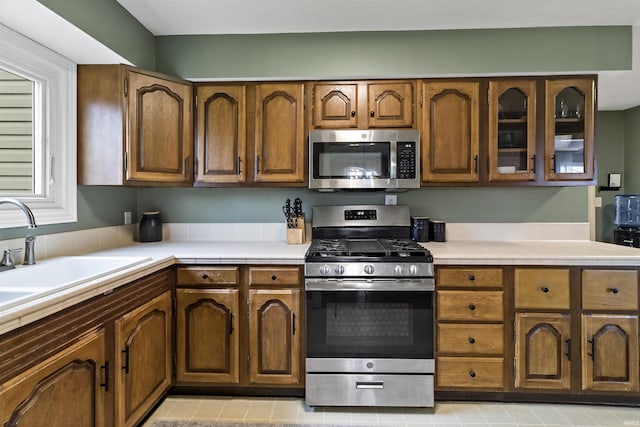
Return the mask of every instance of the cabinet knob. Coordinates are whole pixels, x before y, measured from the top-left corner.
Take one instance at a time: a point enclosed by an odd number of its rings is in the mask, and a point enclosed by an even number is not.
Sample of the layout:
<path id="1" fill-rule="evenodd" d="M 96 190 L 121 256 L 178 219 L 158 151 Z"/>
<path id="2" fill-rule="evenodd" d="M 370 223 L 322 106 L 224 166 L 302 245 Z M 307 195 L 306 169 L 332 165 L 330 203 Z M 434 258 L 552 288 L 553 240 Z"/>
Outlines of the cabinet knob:
<path id="1" fill-rule="evenodd" d="M 475 276 L 472 274 L 470 274 L 468 278 L 469 278 L 470 281 L 474 281 L 475 280 Z"/>
<path id="2" fill-rule="evenodd" d="M 549 288 L 547 287 L 543 287 L 541 288 L 542 292 L 547 293 L 549 292 Z"/>
<path id="3" fill-rule="evenodd" d="M 370 117 L 374 117 L 375 115 L 374 111 L 370 111 Z"/>
<path id="4" fill-rule="evenodd" d="M 472 337 L 470 337 L 468 341 L 469 341 L 470 344 L 474 344 L 475 343 L 475 339 Z"/>
<path id="5" fill-rule="evenodd" d="M 472 309 L 472 311 L 476 309 L 476 306 L 473 304 L 471 304 L 468 306 L 471 311 Z"/>
<path id="6" fill-rule="evenodd" d="M 619 289 L 614 287 L 615 288 L 609 288 L 609 291 L 614 294 L 617 294 L 619 291 Z"/>
<path id="7" fill-rule="evenodd" d="M 351 111 L 351 117 L 355 117 L 356 115 L 356 111 Z"/>
<path id="8" fill-rule="evenodd" d="M 201 276 L 202 279 L 205 280 L 209 278 L 209 275 L 207 273 L 203 273 Z"/>
<path id="9" fill-rule="evenodd" d="M 470 371 L 469 374 L 469 375 L 471 378 L 475 378 L 476 377 L 476 373 L 474 371 Z"/>
<path id="10" fill-rule="evenodd" d="M 277 278 L 277 277 L 275 274 L 271 276 L 271 279 L 275 281 Z"/>

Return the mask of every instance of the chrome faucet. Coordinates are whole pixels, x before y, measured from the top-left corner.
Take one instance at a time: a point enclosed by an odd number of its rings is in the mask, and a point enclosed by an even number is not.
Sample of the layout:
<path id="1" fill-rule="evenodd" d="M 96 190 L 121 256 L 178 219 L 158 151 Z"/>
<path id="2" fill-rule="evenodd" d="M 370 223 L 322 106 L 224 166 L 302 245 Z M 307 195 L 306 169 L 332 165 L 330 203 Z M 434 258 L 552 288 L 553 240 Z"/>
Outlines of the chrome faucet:
<path id="1" fill-rule="evenodd" d="M 0 198 L 0 204 L 6 204 L 4 203 L 12 204 L 16 206 L 22 210 L 25 214 L 29 223 L 28 228 L 31 229 L 37 227 L 33 213 L 29 207 L 21 201 L 17 199 L 11 198 Z M 27 235 L 25 239 L 25 253 L 23 263 L 25 265 L 31 265 L 35 264 L 35 253 L 34 249 L 35 241 L 35 236 Z"/>

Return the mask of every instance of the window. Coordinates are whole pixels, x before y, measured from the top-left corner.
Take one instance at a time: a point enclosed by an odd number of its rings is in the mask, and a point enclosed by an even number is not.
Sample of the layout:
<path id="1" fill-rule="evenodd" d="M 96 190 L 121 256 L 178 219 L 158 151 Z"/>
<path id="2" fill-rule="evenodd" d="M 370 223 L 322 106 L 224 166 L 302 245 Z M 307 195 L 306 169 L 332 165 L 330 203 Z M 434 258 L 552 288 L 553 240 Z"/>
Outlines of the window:
<path id="1" fill-rule="evenodd" d="M 15 197 L 26 203 L 33 211 L 38 225 L 77 221 L 76 160 L 76 64 L 56 53 L 0 24 L 0 197 Z M 0 205 L 0 228 L 17 227 L 26 225 L 24 214 L 13 206 Z"/>

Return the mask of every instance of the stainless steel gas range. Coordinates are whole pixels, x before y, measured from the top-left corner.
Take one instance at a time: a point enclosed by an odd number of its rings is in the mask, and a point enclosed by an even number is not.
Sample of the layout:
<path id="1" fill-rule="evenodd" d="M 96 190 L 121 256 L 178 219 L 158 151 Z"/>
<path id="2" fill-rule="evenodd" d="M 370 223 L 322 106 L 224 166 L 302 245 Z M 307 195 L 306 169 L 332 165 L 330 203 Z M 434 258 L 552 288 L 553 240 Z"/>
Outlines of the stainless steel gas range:
<path id="1" fill-rule="evenodd" d="M 307 337 L 306 348 L 306 404 L 310 406 L 382 406 L 433 407 L 434 343 L 434 274 L 433 259 L 429 251 L 410 239 L 410 214 L 407 206 L 358 205 L 313 207 L 312 242 L 306 254 L 305 267 L 306 314 Z"/>

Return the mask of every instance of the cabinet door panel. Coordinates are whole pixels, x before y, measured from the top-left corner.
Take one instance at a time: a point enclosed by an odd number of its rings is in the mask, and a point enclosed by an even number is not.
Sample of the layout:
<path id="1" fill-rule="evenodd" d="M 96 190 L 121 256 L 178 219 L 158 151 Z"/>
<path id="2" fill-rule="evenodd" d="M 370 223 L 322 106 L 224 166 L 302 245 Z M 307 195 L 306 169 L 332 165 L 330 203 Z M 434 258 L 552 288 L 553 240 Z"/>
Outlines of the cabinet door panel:
<path id="1" fill-rule="evenodd" d="M 298 289 L 275 290 L 262 290 L 250 289 L 250 302 L 249 326 L 250 334 L 250 383 L 300 384 L 300 309 L 300 293 Z"/>
<path id="2" fill-rule="evenodd" d="M 313 89 L 313 126 L 317 128 L 356 128 L 358 125 L 357 102 L 357 94 L 358 85 L 355 83 L 315 83 Z"/>
<path id="3" fill-rule="evenodd" d="M 103 426 L 105 422 L 104 405 L 107 392 L 101 385 L 108 382 L 108 373 L 105 362 L 105 339 L 103 330 L 98 330 L 81 339 L 67 349 L 8 382 L 0 386 L 0 424 L 7 427 L 27 426 L 32 427 L 66 427 L 70 426 L 95 427 Z"/>
<path id="4" fill-rule="evenodd" d="M 517 313 L 515 327 L 516 339 L 516 347 L 515 352 L 516 374 L 515 383 L 517 388 L 570 389 L 570 318 L 569 314 L 535 313 Z"/>
<path id="5" fill-rule="evenodd" d="M 532 80 L 498 80 L 500 81 L 489 81 L 489 181 L 512 181 L 535 180 L 536 120 L 536 82 Z"/>
<path id="6" fill-rule="evenodd" d="M 423 87 L 424 100 L 422 126 L 422 160 L 423 182 L 476 182 L 480 179 L 478 174 L 479 138 L 479 82 L 451 82 L 424 82 Z"/>
<path id="7" fill-rule="evenodd" d="M 545 130 L 545 179 L 550 180 L 593 180 L 595 163 L 594 152 L 595 95 L 595 82 L 591 79 L 559 79 L 546 81 L 545 92 L 546 99 L 545 106 L 546 121 Z"/>
<path id="8" fill-rule="evenodd" d="M 134 426 L 166 391 L 171 383 L 171 299 L 170 292 L 166 292 L 121 318 L 115 321 L 116 357 L 116 421 L 118 426 Z"/>
<path id="9" fill-rule="evenodd" d="M 582 314 L 582 390 L 605 390 L 638 391 L 639 387 L 638 368 L 638 316 Z"/>
<path id="10" fill-rule="evenodd" d="M 176 379 L 180 381 L 192 381 L 234 383 L 239 383 L 239 329 L 238 325 L 239 291 L 235 289 L 205 290 L 193 290 L 177 289 L 177 356 Z"/>
<path id="11" fill-rule="evenodd" d="M 191 86 L 175 82 L 167 81 L 143 74 L 130 71 L 128 74 L 128 113 L 129 131 L 127 144 L 128 160 L 126 179 L 134 181 L 191 182 L 192 176 L 190 166 L 193 144 L 191 114 Z"/>
<path id="12" fill-rule="evenodd" d="M 255 147 L 255 182 L 304 182 L 304 154 L 305 140 L 304 117 L 304 85 L 296 83 L 290 84 L 257 84 L 256 90 Z"/>
<path id="13" fill-rule="evenodd" d="M 246 182 L 247 170 L 246 143 L 246 87 L 242 85 L 208 85 L 196 87 L 197 110 L 196 126 L 197 130 L 196 143 L 198 157 L 197 174 L 197 182 L 226 183 Z"/>
<path id="14" fill-rule="evenodd" d="M 369 127 L 409 127 L 413 126 L 413 110 L 414 106 L 413 97 L 414 88 L 412 82 L 401 82 L 397 83 L 370 83 L 368 86 L 368 121 Z"/>

